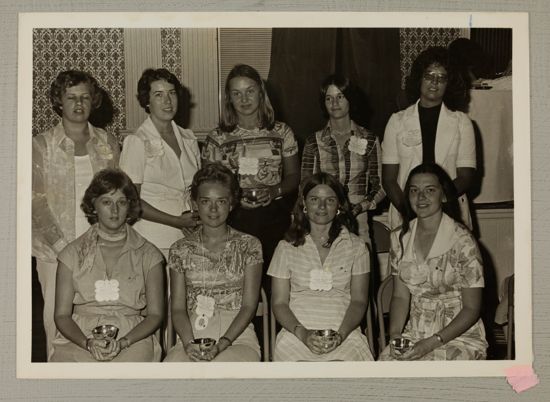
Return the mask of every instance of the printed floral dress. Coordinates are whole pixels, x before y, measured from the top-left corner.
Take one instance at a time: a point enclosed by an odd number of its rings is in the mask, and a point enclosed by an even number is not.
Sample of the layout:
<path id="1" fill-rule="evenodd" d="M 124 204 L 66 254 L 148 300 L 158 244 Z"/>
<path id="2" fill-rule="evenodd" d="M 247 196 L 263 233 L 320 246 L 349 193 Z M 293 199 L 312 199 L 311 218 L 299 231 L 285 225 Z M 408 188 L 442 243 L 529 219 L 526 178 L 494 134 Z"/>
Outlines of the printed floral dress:
<path id="1" fill-rule="evenodd" d="M 462 288 L 484 287 L 483 272 L 480 253 L 475 240 L 468 230 L 444 213 L 431 249 L 424 262 L 418 264 L 414 249 L 417 221 L 413 219 L 409 232 L 403 238 L 401 247 L 398 230 L 392 233 L 392 248 L 390 254 L 393 275 L 397 275 L 405 284 L 411 293 L 410 316 L 403 333 L 404 337 L 411 339 L 415 343 L 440 331 L 450 323 L 462 309 Z M 472 327 L 459 336 L 424 356 L 421 360 L 478 360 L 485 359 L 487 345 L 483 323 L 480 318 Z M 381 353 L 380 360 L 390 360 L 389 347 Z"/>

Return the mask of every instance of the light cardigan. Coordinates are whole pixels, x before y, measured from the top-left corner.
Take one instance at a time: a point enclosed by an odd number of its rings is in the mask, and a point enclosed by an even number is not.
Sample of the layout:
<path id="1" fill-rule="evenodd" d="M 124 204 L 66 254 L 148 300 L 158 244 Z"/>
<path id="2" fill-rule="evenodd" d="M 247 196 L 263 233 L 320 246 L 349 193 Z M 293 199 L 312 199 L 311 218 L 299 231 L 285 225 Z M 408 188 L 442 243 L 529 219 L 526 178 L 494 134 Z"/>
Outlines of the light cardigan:
<path id="1" fill-rule="evenodd" d="M 58 252 L 75 239 L 75 210 L 80 207 L 75 201 L 75 150 L 74 142 L 66 135 L 62 122 L 33 138 L 32 145 L 32 255 L 41 260 L 55 263 Z M 94 174 L 105 168 L 114 168 L 118 166 L 119 154 L 119 146 L 114 136 L 99 128 L 95 127 L 88 123 L 90 138 L 86 146 Z"/>

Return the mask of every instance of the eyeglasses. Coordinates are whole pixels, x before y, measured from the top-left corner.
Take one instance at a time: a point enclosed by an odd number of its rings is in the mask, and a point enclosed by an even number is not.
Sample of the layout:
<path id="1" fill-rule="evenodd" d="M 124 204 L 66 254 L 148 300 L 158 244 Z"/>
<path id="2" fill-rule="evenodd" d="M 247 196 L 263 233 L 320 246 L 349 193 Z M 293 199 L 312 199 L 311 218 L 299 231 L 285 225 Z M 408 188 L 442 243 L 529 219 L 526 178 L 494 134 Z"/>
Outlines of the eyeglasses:
<path id="1" fill-rule="evenodd" d="M 426 81 L 437 84 L 438 83 L 447 83 L 448 79 L 448 76 L 443 74 L 429 73 L 424 73 L 422 78 Z"/>

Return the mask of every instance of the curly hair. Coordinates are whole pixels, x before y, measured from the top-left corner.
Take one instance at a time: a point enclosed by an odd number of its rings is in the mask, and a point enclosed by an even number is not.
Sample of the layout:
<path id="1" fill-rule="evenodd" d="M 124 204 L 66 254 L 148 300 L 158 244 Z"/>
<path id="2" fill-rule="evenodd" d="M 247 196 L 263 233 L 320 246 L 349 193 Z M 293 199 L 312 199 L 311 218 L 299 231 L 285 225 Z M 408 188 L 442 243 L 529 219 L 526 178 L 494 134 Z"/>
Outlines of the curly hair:
<path id="1" fill-rule="evenodd" d="M 93 204 L 96 199 L 102 195 L 110 193 L 114 191 L 119 190 L 126 196 L 129 203 L 129 207 L 126 220 L 128 224 L 132 225 L 141 217 L 142 211 L 140 199 L 138 191 L 136 187 L 126 173 L 119 169 L 108 168 L 100 171 L 95 174 L 90 184 L 86 190 L 80 206 L 90 224 L 94 224 L 98 222 L 98 217 Z"/>
<path id="2" fill-rule="evenodd" d="M 399 240 L 403 251 L 402 237 L 410 230 L 410 223 L 416 216 L 412 208 L 408 195 L 410 191 L 411 183 L 413 177 L 418 174 L 431 174 L 437 177 L 438 182 L 441 186 L 445 199 L 442 203 L 442 211 L 457 222 L 462 223 L 457 192 L 453 182 L 451 178 L 441 166 L 435 163 L 422 163 L 411 170 L 404 187 L 404 193 L 406 201 L 405 206 L 405 215 L 404 213 Z"/>
<path id="3" fill-rule="evenodd" d="M 98 109 L 102 102 L 102 92 L 96 79 L 87 72 L 75 70 L 67 70 L 59 73 L 54 81 L 52 82 L 49 95 L 51 104 L 55 112 L 60 116 L 62 116 L 62 97 L 66 90 L 66 89 L 83 83 L 88 85 L 91 97 L 92 110 Z"/>
<path id="4" fill-rule="evenodd" d="M 310 233 L 311 228 L 310 223 L 304 210 L 305 204 L 305 199 L 310 191 L 318 185 L 324 184 L 330 187 L 335 193 L 337 197 L 339 206 L 339 212 L 332 221 L 329 231 L 329 238 L 323 246 L 328 248 L 339 235 L 343 226 L 353 233 L 358 235 L 358 223 L 351 210 L 351 205 L 348 199 L 345 188 L 334 176 L 324 172 L 318 172 L 307 179 L 302 183 L 299 195 L 293 210 L 293 219 L 289 228 L 284 237 L 285 240 L 297 248 L 305 243 L 305 236 Z"/>
<path id="5" fill-rule="evenodd" d="M 449 54 L 447 49 L 443 47 L 429 47 L 420 53 L 414 61 L 409 75 L 406 80 L 406 90 L 409 102 L 412 104 L 418 100 L 420 96 L 420 89 L 423 76 L 427 68 L 433 65 L 440 65 L 447 71 L 448 79 L 447 85 L 443 99 L 445 106 L 452 111 L 460 110 L 466 113 L 470 99 L 470 92 L 471 80 L 468 73 L 463 67 L 450 63 Z"/>
<path id="6" fill-rule="evenodd" d="M 149 115 L 150 111 L 149 106 L 150 98 L 151 84 L 155 81 L 163 80 L 173 85 L 176 91 L 178 102 L 178 108 L 177 115 L 183 107 L 184 91 L 183 86 L 175 75 L 166 69 L 162 68 L 156 69 L 149 68 L 144 70 L 138 82 L 138 89 L 137 98 L 140 105 Z"/>
<path id="7" fill-rule="evenodd" d="M 197 201 L 199 188 L 202 183 L 219 183 L 226 187 L 230 191 L 232 207 L 235 207 L 239 201 L 241 190 L 239 183 L 235 175 L 227 168 L 217 161 L 213 163 L 208 163 L 196 172 L 193 178 L 190 189 L 191 193 L 191 198 L 193 201 Z"/>
<path id="8" fill-rule="evenodd" d="M 225 87 L 224 98 L 221 110 L 221 117 L 219 125 L 220 129 L 225 132 L 230 132 L 234 130 L 238 123 L 238 116 L 231 101 L 230 90 L 230 83 L 233 78 L 244 77 L 249 78 L 257 84 L 260 91 L 259 105 L 257 115 L 260 129 L 266 128 L 269 130 L 273 129 L 275 122 L 275 114 L 272 106 L 264 83 L 256 69 L 246 64 L 239 64 L 234 66 L 229 73 L 225 83 Z"/>

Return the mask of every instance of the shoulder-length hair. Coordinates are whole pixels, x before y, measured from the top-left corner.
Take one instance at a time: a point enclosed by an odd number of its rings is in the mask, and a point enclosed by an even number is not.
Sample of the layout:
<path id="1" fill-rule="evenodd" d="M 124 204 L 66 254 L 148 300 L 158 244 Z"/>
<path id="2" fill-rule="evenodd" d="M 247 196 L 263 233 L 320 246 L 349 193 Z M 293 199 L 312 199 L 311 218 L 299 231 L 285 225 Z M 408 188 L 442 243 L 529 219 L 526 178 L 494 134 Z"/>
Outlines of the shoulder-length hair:
<path id="1" fill-rule="evenodd" d="M 96 199 L 102 195 L 110 193 L 119 189 L 125 195 L 129 203 L 129 207 L 126 220 L 128 224 L 132 225 L 140 218 L 142 212 L 140 199 L 138 191 L 136 187 L 126 173 L 119 169 L 108 168 L 100 171 L 95 174 L 90 184 L 86 190 L 80 206 L 82 210 L 85 214 L 89 223 L 94 225 L 99 220 L 93 204 Z"/>
<path id="2" fill-rule="evenodd" d="M 354 121 L 358 121 L 360 110 L 360 103 L 365 101 L 364 99 L 360 99 L 361 95 L 358 87 L 351 82 L 347 77 L 337 74 L 332 74 L 325 79 L 320 88 L 319 101 L 324 118 L 330 118 L 326 106 L 325 99 L 329 86 L 333 85 L 339 89 L 345 97 L 349 104 L 350 111 L 349 109 L 350 118 Z"/>
<path id="3" fill-rule="evenodd" d="M 413 177 L 418 174 L 432 174 L 437 177 L 438 182 L 441 186 L 445 199 L 442 203 L 442 211 L 457 222 L 462 223 L 456 188 L 451 178 L 442 167 L 435 163 L 423 163 L 412 169 L 408 177 L 404 187 L 405 203 L 405 212 L 402 223 L 399 241 L 403 247 L 402 238 L 410 229 L 410 223 L 416 216 L 412 208 L 408 195 L 410 191 L 411 183 Z"/>
<path id="4" fill-rule="evenodd" d="M 358 224 L 356 219 L 351 211 L 351 205 L 348 199 L 345 188 L 338 180 L 328 173 L 322 172 L 318 172 L 305 180 L 301 186 L 300 193 L 293 209 L 293 219 L 289 228 L 284 237 L 284 239 L 296 247 L 305 244 L 305 236 L 310 233 L 311 227 L 307 216 L 304 210 L 305 204 L 305 200 L 309 192 L 318 185 L 324 184 L 330 187 L 335 193 L 338 199 L 339 209 L 337 214 L 331 224 L 329 231 L 329 237 L 327 241 L 323 246 L 330 247 L 335 239 L 339 236 L 342 227 L 346 227 L 351 233 L 358 234 Z"/>
<path id="5" fill-rule="evenodd" d="M 427 68 L 435 64 L 443 67 L 447 72 L 448 78 L 447 85 L 443 99 L 445 106 L 452 111 L 460 110 L 466 113 L 470 99 L 470 92 L 471 80 L 465 69 L 457 65 L 450 63 L 449 54 L 448 50 L 443 47 L 429 47 L 418 55 L 411 68 L 410 74 L 406 80 L 406 90 L 409 102 L 414 103 L 419 99 L 421 83 L 424 74 Z"/>
<path id="6" fill-rule="evenodd" d="M 248 78 L 255 82 L 259 89 L 260 93 L 259 105 L 257 113 L 259 129 L 267 128 L 269 130 L 273 129 L 275 122 L 275 114 L 265 87 L 264 83 L 256 69 L 246 64 L 239 64 L 234 66 L 229 73 L 225 83 L 224 99 L 222 104 L 221 113 L 221 117 L 219 125 L 220 129 L 225 132 L 230 132 L 234 130 L 238 123 L 238 116 L 231 101 L 230 85 L 232 78 L 243 77 Z"/>
<path id="7" fill-rule="evenodd" d="M 151 84 L 155 81 L 163 80 L 173 85 L 176 91 L 178 102 L 177 114 L 183 109 L 184 93 L 183 86 L 175 75 L 166 69 L 162 68 L 156 69 L 149 68 L 144 70 L 138 82 L 138 89 L 137 98 L 140 105 L 149 115 L 150 111 L 149 106 L 150 98 Z"/>
<path id="8" fill-rule="evenodd" d="M 239 183 L 235 175 L 229 169 L 218 162 L 211 163 L 208 163 L 196 172 L 193 178 L 190 190 L 191 194 L 191 199 L 196 202 L 198 198 L 198 190 L 200 185 L 204 183 L 219 183 L 226 187 L 230 192 L 232 206 L 235 207 L 239 201 L 241 190 Z"/>
<path id="9" fill-rule="evenodd" d="M 52 82 L 49 95 L 51 104 L 55 112 L 60 116 L 62 116 L 62 97 L 66 90 L 66 89 L 83 83 L 88 85 L 91 97 L 92 110 L 98 109 L 102 102 L 102 93 L 99 85 L 96 79 L 87 72 L 75 70 L 67 70 L 59 73 L 54 81 Z"/>

